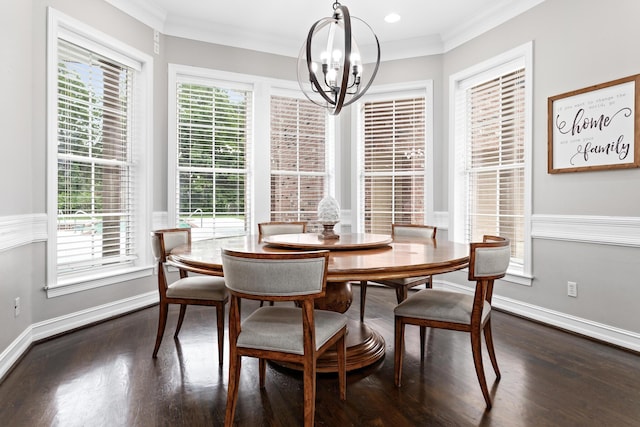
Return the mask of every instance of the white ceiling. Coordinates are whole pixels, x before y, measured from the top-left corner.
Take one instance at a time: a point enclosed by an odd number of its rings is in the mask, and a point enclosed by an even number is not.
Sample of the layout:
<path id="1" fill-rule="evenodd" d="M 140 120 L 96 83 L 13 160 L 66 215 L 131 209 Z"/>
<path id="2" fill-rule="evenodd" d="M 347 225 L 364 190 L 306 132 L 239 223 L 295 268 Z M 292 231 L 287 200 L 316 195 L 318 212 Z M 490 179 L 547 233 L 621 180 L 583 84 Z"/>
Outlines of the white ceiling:
<path id="1" fill-rule="evenodd" d="M 332 16 L 334 0 L 105 0 L 109 3 L 164 34 L 278 54 L 296 57 L 312 24 L 319 19 Z M 343 0 L 341 4 L 348 7 L 351 15 L 360 18 L 370 25 L 380 41 L 382 60 L 388 60 L 443 53 L 524 12 L 545 0 Z M 387 24 L 383 18 L 392 11 L 402 16 L 397 24 Z"/>

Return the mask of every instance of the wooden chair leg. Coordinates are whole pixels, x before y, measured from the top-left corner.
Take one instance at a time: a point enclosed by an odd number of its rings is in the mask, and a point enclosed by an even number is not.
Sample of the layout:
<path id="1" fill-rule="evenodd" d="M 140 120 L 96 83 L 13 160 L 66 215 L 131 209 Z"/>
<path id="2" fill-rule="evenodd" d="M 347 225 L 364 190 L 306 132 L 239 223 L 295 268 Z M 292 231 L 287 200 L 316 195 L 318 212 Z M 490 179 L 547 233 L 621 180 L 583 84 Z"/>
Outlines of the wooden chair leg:
<path id="1" fill-rule="evenodd" d="M 394 381 L 396 386 L 399 387 L 401 386 L 401 381 L 403 358 L 403 351 L 404 335 L 405 325 L 402 321 L 402 317 L 395 317 L 394 345 Z"/>
<path id="2" fill-rule="evenodd" d="M 185 316 L 187 305 L 185 304 L 181 304 L 180 307 L 179 317 L 174 335 L 174 338 L 177 338 L 181 328 Z"/>
<path id="3" fill-rule="evenodd" d="M 304 427 L 314 427 L 315 407 L 316 381 L 316 363 L 315 358 L 312 354 L 311 360 L 305 361 L 303 370 L 304 404 L 303 402 L 304 412 Z"/>
<path id="4" fill-rule="evenodd" d="M 223 365 L 224 345 L 224 317 L 225 319 L 224 303 L 219 303 L 221 304 L 216 305 L 216 317 L 217 325 L 218 351 L 219 365 Z"/>
<path id="5" fill-rule="evenodd" d="M 426 327 L 424 326 L 420 326 L 420 343 L 421 349 L 420 347 L 421 361 L 425 360 L 424 359 L 425 354 L 426 338 Z"/>
<path id="6" fill-rule="evenodd" d="M 227 396 L 227 403 L 225 415 L 225 426 L 228 427 L 232 426 L 234 418 L 238 394 L 238 388 L 240 379 L 241 361 L 241 357 L 236 354 L 235 350 L 231 349 L 230 352 L 230 357 L 229 376 Z"/>
<path id="7" fill-rule="evenodd" d="M 153 358 L 157 358 L 157 354 L 162 341 L 166 325 L 168 310 L 168 304 L 162 303 L 162 301 L 159 305 L 159 315 L 157 335 L 155 345 L 152 356 Z"/>
<path id="8" fill-rule="evenodd" d="M 365 305 L 366 299 L 367 281 L 361 281 L 360 284 L 360 320 L 362 323 L 364 319 Z"/>
<path id="9" fill-rule="evenodd" d="M 338 371 L 339 382 L 340 400 L 346 400 L 346 342 L 345 335 L 341 335 L 343 336 L 337 341 L 336 346 L 337 359 Z"/>
<path id="10" fill-rule="evenodd" d="M 396 294 L 398 305 L 402 302 L 407 299 L 408 293 L 408 287 L 406 286 L 399 286 L 397 287 L 396 288 Z"/>
<path id="11" fill-rule="evenodd" d="M 264 388 L 265 387 L 266 379 L 266 359 L 262 358 L 259 358 L 259 384 L 260 388 Z"/>
<path id="12" fill-rule="evenodd" d="M 481 349 L 481 331 L 477 330 L 472 330 L 470 336 L 471 334 L 471 342 L 473 358 L 477 377 L 486 403 L 487 410 L 490 410 L 492 406 L 491 397 L 490 397 L 486 381 L 483 365 Z"/>
<path id="13" fill-rule="evenodd" d="M 496 376 L 497 380 L 500 380 L 501 374 L 498 365 L 493 343 L 491 325 L 490 318 L 485 325 L 484 330 L 485 340 L 490 359 Z"/>

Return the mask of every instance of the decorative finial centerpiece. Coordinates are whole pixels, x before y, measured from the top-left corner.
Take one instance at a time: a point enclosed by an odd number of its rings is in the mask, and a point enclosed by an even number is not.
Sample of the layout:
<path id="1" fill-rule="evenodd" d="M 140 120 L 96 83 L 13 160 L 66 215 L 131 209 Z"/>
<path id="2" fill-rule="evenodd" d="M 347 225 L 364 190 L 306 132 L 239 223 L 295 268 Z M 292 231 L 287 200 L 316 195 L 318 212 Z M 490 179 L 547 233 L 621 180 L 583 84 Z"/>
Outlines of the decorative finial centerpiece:
<path id="1" fill-rule="evenodd" d="M 336 199 L 330 196 L 326 196 L 318 203 L 318 221 L 323 227 L 323 231 L 317 236 L 320 238 L 326 240 L 339 239 L 339 235 L 334 232 L 334 226 L 340 221 L 340 208 Z"/>

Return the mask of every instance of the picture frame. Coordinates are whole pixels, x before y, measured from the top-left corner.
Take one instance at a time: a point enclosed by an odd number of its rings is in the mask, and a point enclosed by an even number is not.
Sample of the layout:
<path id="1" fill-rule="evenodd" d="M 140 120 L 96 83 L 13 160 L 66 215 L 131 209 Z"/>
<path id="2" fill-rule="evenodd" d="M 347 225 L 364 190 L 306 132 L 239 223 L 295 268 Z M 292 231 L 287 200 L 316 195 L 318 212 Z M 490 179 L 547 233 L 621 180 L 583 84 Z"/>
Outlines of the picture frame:
<path id="1" fill-rule="evenodd" d="M 554 96 L 548 98 L 548 173 L 552 174 L 556 173 L 634 168 L 640 167 L 640 74 L 630 76 Z"/>

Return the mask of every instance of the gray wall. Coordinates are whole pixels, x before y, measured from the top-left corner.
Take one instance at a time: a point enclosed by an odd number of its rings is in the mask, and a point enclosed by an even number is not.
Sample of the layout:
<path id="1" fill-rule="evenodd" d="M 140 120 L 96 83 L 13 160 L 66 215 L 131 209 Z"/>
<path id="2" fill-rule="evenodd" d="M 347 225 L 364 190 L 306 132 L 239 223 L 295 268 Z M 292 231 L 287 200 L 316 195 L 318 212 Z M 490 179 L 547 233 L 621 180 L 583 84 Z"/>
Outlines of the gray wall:
<path id="1" fill-rule="evenodd" d="M 529 41 L 534 41 L 533 109 L 533 221 L 540 215 L 563 215 L 621 217 L 635 217 L 636 221 L 640 215 L 640 198 L 637 191 L 640 180 L 640 169 L 552 174 L 547 174 L 547 97 L 640 73 L 640 26 L 636 23 L 640 12 L 640 2 L 633 0 L 616 0 L 607 2 L 605 7 L 600 0 L 548 0 L 528 12 L 446 54 L 443 63 L 443 74 L 447 80 L 450 75 Z M 640 329 L 640 288 L 637 281 L 640 276 L 640 248 L 533 238 L 533 285 L 528 287 L 504 283 L 496 288 L 497 294 L 550 310 L 638 333 Z M 578 282 L 578 298 L 567 297 L 567 281 Z M 446 112 L 448 107 L 448 85 L 444 87 Z M 444 130 L 449 127 L 446 115 L 443 121 Z M 630 233 L 639 232 L 635 227 Z"/>
<path id="2" fill-rule="evenodd" d="M 30 190 L 33 186 L 32 171 L 32 92 L 31 83 L 32 7 L 31 2 L 14 1 L 9 7 L 9 13 L 0 13 L 0 31 L 2 67 L 0 67 L 0 91 L 2 98 L 0 105 L 0 147 L 3 153 L 0 171 L 0 216 L 28 215 L 34 211 Z M 36 245 L 28 245 L 0 253 L 0 334 L 0 354 L 20 334 L 32 323 L 31 312 L 31 291 L 35 274 L 34 263 Z M 20 317 L 14 319 L 13 302 L 17 296 L 22 299 L 23 313 Z"/>
<path id="3" fill-rule="evenodd" d="M 528 41 L 534 40 L 533 197 L 534 221 L 537 215 L 561 215 L 620 217 L 640 217 L 640 200 L 635 189 L 640 182 L 640 169 L 548 175 L 546 171 L 546 99 L 550 96 L 640 72 L 640 57 L 638 53 L 640 3 L 635 0 L 610 0 L 604 7 L 599 0 L 548 0 L 532 10 L 443 55 L 394 61 L 382 64 L 376 84 L 429 79 L 434 80 L 435 210 L 447 212 L 448 82 L 450 75 Z M 46 6 L 51 6 L 154 57 L 154 137 L 153 212 L 167 212 L 167 63 L 176 63 L 290 80 L 295 79 L 295 59 L 164 36 L 159 55 L 153 54 L 153 31 L 100 0 L 14 0 L 3 3 L 0 24 L 3 63 L 0 86 L 4 101 L 0 111 L 2 162 L 0 169 L 0 220 L 13 216 L 27 217 L 46 213 L 45 63 L 46 43 Z M 640 250 L 637 245 L 631 247 L 535 238 L 533 242 L 533 283 L 530 287 L 501 282 L 497 289 L 498 296 L 538 312 L 547 311 L 628 331 L 639 340 L 640 326 L 637 304 L 639 300 Z M 11 346 L 30 325 L 154 290 L 155 282 L 153 277 L 49 299 L 42 290 L 45 280 L 45 242 L 33 242 L 0 251 L 0 353 Z M 341 117 L 343 141 L 341 175 L 341 205 L 349 209 L 351 161 L 348 145 L 349 110 Z M 579 282 L 579 298 L 566 297 L 566 280 Z M 13 300 L 17 295 L 22 299 L 22 315 L 13 317 Z M 464 275 L 448 275 L 443 280 L 464 282 Z"/>

